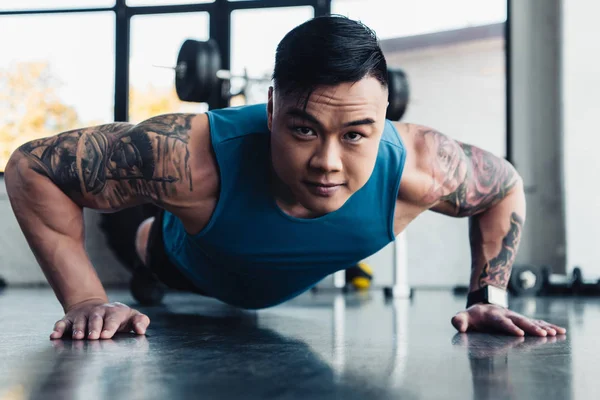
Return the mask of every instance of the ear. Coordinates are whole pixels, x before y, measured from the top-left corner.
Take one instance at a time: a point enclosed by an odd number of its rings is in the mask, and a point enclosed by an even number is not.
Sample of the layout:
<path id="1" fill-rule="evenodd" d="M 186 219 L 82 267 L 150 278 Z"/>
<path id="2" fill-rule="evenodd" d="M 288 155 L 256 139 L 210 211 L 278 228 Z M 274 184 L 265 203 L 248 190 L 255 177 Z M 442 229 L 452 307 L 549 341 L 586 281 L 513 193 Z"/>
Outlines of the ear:
<path id="1" fill-rule="evenodd" d="M 268 102 L 267 106 L 268 116 L 268 128 L 271 132 L 272 128 L 273 108 L 273 86 L 269 87 L 268 96 Z"/>

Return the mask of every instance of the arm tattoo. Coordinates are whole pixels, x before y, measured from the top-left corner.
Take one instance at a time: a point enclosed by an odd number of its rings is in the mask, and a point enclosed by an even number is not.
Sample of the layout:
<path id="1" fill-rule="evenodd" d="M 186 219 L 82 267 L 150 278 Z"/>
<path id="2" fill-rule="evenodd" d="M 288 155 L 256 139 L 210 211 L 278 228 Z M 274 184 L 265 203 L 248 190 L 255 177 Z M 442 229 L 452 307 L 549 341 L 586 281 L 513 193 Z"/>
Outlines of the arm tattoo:
<path id="1" fill-rule="evenodd" d="M 97 202 L 103 203 L 112 209 L 119 209 L 126 205 L 129 200 L 143 198 L 160 204 L 166 196 L 174 195 L 183 183 L 187 190 L 192 191 L 191 169 L 189 163 L 190 155 L 187 147 L 193 114 L 170 114 L 149 119 L 136 126 L 126 123 L 116 123 L 70 131 L 52 137 L 31 141 L 20 147 L 19 151 L 29 158 L 33 163 L 32 167 L 36 172 L 49 178 L 66 194 L 73 198 L 88 198 L 92 195 Z"/>
<path id="2" fill-rule="evenodd" d="M 434 202 L 441 199 L 442 204 L 440 209 L 457 217 L 472 216 L 492 206 L 505 197 L 518 181 L 518 177 L 513 167 L 506 161 L 482 149 L 455 141 L 436 131 L 423 129 L 420 133 L 427 146 L 436 152 L 435 156 L 430 157 L 432 178 L 433 182 L 424 200 Z"/>
<path id="3" fill-rule="evenodd" d="M 518 214 L 513 212 L 510 219 L 510 227 L 509 231 L 503 239 L 501 249 L 497 256 L 490 260 L 486 260 L 478 279 L 479 287 L 490 285 L 506 288 L 518 247 L 524 221 Z M 482 239 L 481 230 L 479 224 L 479 218 L 476 216 L 471 219 L 471 246 L 474 252 L 479 252 L 482 244 Z M 473 254 L 474 263 L 472 267 L 477 268 L 475 261 L 479 259 L 478 254 Z"/>

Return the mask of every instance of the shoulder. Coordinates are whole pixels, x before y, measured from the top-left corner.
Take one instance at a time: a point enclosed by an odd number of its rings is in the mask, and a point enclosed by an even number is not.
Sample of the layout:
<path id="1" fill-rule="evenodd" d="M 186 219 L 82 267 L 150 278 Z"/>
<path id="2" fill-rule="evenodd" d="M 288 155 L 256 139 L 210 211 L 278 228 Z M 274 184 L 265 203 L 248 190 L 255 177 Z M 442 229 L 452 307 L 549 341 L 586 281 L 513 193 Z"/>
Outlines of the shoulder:
<path id="1" fill-rule="evenodd" d="M 407 151 L 407 162 L 410 160 L 408 167 L 418 170 L 426 170 L 431 168 L 431 162 L 439 158 L 446 159 L 452 158 L 461 148 L 459 143 L 447 136 L 432 128 L 422 125 L 407 123 L 393 122 L 394 125 Z"/>
<path id="2" fill-rule="evenodd" d="M 448 190 L 448 186 L 454 186 L 459 175 L 464 174 L 463 162 L 464 154 L 459 143 L 436 130 L 423 125 L 395 122 L 395 126 L 406 149 L 406 161 L 398 195 L 399 199 L 428 208 L 437 201 L 442 194 Z"/>
<path id="3" fill-rule="evenodd" d="M 166 181 L 178 181 L 178 185 L 173 187 L 160 206 L 180 218 L 190 231 L 196 230 L 207 222 L 214 209 L 219 190 L 219 175 L 217 163 L 212 147 L 209 119 L 207 114 L 166 114 L 151 118 L 138 124 L 134 129 L 140 130 L 147 134 L 153 142 L 155 150 L 155 169 L 162 174 L 162 179 Z"/>
<path id="4" fill-rule="evenodd" d="M 215 147 L 221 144 L 221 143 L 255 134 L 269 134 L 266 103 L 246 106 L 232 107 L 210 111 L 207 113 L 209 126 L 211 131 L 211 138 Z"/>
<path id="5" fill-rule="evenodd" d="M 204 179 L 204 175 L 211 174 L 217 170 L 216 161 L 212 149 L 209 120 L 207 114 L 164 114 L 146 120 L 136 125 L 133 129 L 148 135 L 153 142 L 156 154 L 156 158 L 166 162 L 186 169 L 192 176 L 194 184 L 200 184 Z"/>

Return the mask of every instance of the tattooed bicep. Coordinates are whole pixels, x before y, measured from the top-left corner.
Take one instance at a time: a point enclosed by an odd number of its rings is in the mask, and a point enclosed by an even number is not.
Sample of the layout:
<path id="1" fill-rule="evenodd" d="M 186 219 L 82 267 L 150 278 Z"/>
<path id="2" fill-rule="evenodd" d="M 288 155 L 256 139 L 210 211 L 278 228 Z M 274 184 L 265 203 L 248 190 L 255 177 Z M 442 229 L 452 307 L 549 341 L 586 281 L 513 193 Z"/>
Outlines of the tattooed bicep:
<path id="1" fill-rule="evenodd" d="M 32 141 L 20 147 L 19 151 L 29 159 L 32 169 L 52 180 L 58 187 L 75 201 L 85 207 L 107 210 L 116 210 L 137 204 L 152 202 L 159 204 L 180 191 L 193 191 L 189 161 L 190 155 L 188 144 L 193 114 L 171 114 L 153 118 L 136 125 L 121 123 L 108 124 L 65 132 L 55 136 Z"/>
<path id="2" fill-rule="evenodd" d="M 417 157 L 421 158 L 418 162 L 424 176 L 429 182 L 422 200 L 427 204 L 431 204 L 431 210 L 458 217 L 475 215 L 499 202 L 519 182 L 520 178 L 511 164 L 505 160 L 477 147 L 456 141 L 441 133 L 425 127 L 419 127 L 415 140 L 417 151 Z"/>

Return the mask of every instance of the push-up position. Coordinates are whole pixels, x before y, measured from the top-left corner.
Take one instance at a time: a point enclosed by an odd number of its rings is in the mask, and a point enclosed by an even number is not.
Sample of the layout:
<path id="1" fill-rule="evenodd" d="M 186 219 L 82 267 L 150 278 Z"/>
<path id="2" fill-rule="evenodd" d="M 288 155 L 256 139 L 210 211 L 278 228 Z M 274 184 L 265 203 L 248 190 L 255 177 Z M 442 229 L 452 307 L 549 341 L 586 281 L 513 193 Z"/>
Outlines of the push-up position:
<path id="1" fill-rule="evenodd" d="M 525 201 L 522 180 L 510 163 L 474 146 L 458 142 L 428 127 L 385 120 L 387 101 L 387 64 L 374 33 L 362 24 L 339 16 L 312 19 L 289 32 L 278 45 L 269 104 L 219 110 L 201 114 L 173 114 L 157 116 L 138 124 L 116 123 L 79 129 L 24 144 L 12 156 L 4 174 L 12 206 L 28 242 L 66 313 L 56 324 L 50 338 L 60 338 L 69 333 L 76 339 L 110 339 L 117 330 L 144 334 L 150 322 L 147 316 L 120 303 L 110 303 L 84 248 L 83 207 L 109 212 L 147 203 L 157 204 L 164 211 L 139 227 L 137 245 L 139 255 L 146 268 L 171 287 L 199 293 L 239 307 L 256 309 L 273 306 L 307 291 L 327 275 L 352 266 L 384 247 L 423 211 L 430 210 L 456 217 L 470 217 L 471 269 L 470 304 L 451 320 L 457 330 L 495 331 L 516 335 L 553 335 L 565 333 L 564 329 L 540 320 L 532 320 L 485 300 L 490 287 L 506 289 L 525 218 Z"/>

